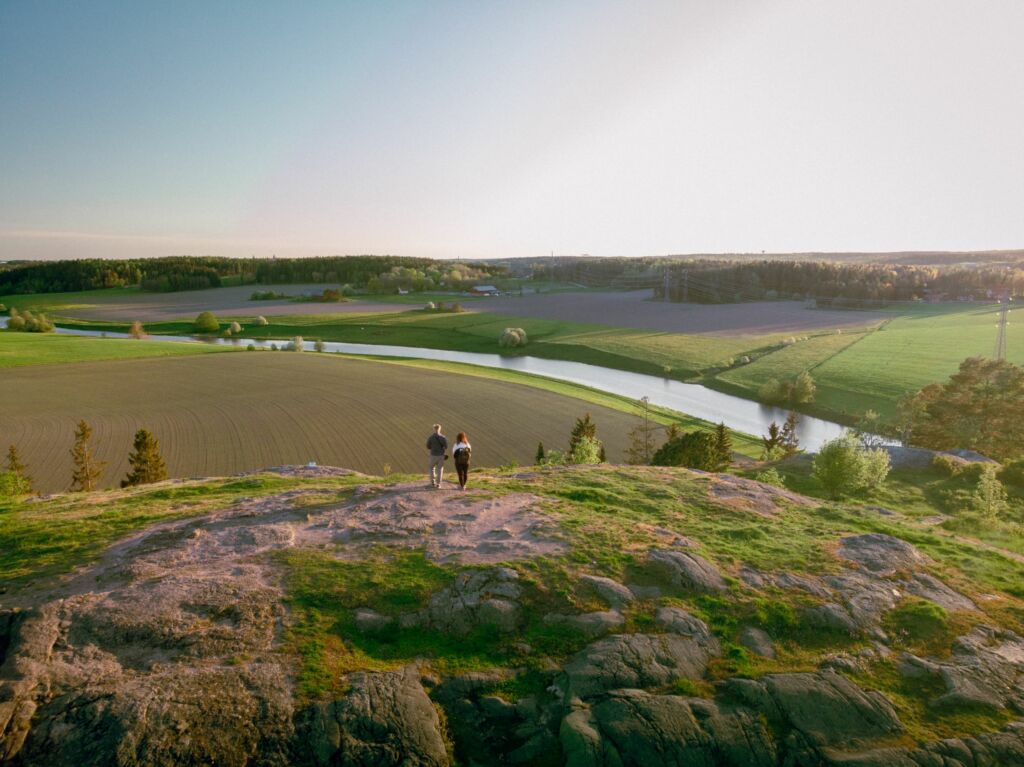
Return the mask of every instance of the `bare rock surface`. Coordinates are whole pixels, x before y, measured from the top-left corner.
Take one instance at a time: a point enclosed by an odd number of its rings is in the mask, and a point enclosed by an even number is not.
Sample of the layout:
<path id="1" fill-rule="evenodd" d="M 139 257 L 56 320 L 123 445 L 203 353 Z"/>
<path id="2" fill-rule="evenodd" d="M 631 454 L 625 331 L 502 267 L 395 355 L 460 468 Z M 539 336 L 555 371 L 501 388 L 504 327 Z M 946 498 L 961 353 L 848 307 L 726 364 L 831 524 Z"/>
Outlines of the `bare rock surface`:
<path id="1" fill-rule="evenodd" d="M 900 671 L 907 678 L 929 678 L 941 681 L 944 691 L 929 702 L 936 707 L 982 706 L 998 709 L 1008 707 L 1024 715 L 1024 638 L 1010 631 L 1003 631 L 987 626 L 977 626 L 969 634 L 957 638 L 949 659 L 935 660 L 920 658 L 908 653 L 901 658 Z"/>
<path id="2" fill-rule="evenodd" d="M 709 660 L 720 653 L 718 642 L 712 637 L 698 637 L 669 634 L 620 634 L 601 639 L 585 648 L 565 665 L 565 691 L 568 698 L 578 697 L 585 699 L 609 690 L 621 688 L 646 688 L 666 684 L 680 678 L 699 679 L 704 675 Z"/>
<path id="3" fill-rule="evenodd" d="M 702 593 L 720 593 L 726 590 L 727 586 L 719 570 L 708 560 L 694 552 L 682 550 L 653 550 L 648 553 L 648 568 L 671 585 Z"/>
<path id="4" fill-rule="evenodd" d="M 878 533 L 869 533 L 841 538 L 838 553 L 840 557 L 857 563 L 867 570 L 880 575 L 889 575 L 899 570 L 911 570 L 923 567 L 928 562 L 912 544 L 890 535 Z"/>
<path id="5" fill-rule="evenodd" d="M 413 666 L 398 671 L 369 673 L 359 672 L 347 675 L 348 691 L 340 700 L 316 706 L 312 714 L 302 761 L 325 766 L 358 767 L 448 767 L 450 761 L 438 714 L 420 681 L 418 672 Z"/>
<path id="6" fill-rule="evenodd" d="M 490 564 L 559 553 L 566 549 L 564 542 L 558 539 L 557 527 L 546 517 L 535 511 L 539 499 L 527 493 L 509 494 L 496 498 L 470 493 L 455 496 L 447 491 L 437 491 L 419 484 L 401 485 L 366 500 L 322 516 L 320 521 L 331 531 L 334 542 L 345 543 L 355 555 L 363 546 L 386 544 L 423 548 L 433 561 Z"/>
<path id="7" fill-rule="evenodd" d="M 784 504 L 806 507 L 813 507 L 819 505 L 818 501 L 788 490 L 730 474 L 710 474 L 705 477 L 708 496 L 718 504 L 754 513 L 761 516 L 770 517 Z"/>
<path id="8" fill-rule="evenodd" d="M 636 596 L 627 587 L 610 578 L 592 575 L 583 575 L 580 580 L 586 585 L 591 587 L 610 607 L 620 609 L 636 600 Z"/>
<path id="9" fill-rule="evenodd" d="M 564 626 L 574 630 L 588 637 L 594 637 L 611 632 L 623 626 L 625 619 L 623 615 L 616 610 L 610 610 L 576 614 L 566 614 L 552 613 L 544 616 L 544 623 L 549 625 Z"/>
<path id="10" fill-rule="evenodd" d="M 777 764 L 777 754 L 772 739 L 761 720 L 751 710 L 724 708 L 708 700 L 668 695 L 654 695 L 638 690 L 620 690 L 611 693 L 591 709 L 581 708 L 570 713 L 562 722 L 560 738 L 568 767 L 590 767 L 594 765 L 645 767 L 649 765 L 715 765 L 723 767 L 772 767 Z"/>
<path id="11" fill-rule="evenodd" d="M 480 570 L 468 570 L 459 574 L 452 585 L 434 594 L 428 607 L 419 614 L 407 616 L 406 625 L 421 625 L 439 631 L 456 635 L 465 635 L 481 626 L 492 627 L 501 632 L 513 632 L 520 620 L 520 608 L 517 602 L 522 593 L 517 572 L 507 566 Z"/>

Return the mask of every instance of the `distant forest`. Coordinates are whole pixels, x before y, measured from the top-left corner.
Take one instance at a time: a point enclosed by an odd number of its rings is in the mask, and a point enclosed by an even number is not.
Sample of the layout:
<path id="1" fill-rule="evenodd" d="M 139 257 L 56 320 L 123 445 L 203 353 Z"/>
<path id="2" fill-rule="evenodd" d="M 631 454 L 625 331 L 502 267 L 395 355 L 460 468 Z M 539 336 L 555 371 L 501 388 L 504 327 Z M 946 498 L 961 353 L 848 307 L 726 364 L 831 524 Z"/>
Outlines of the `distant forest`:
<path id="1" fill-rule="evenodd" d="M 394 291 L 400 288 L 419 291 L 442 287 L 462 288 L 477 280 L 505 272 L 501 266 L 394 256 L 340 256 L 309 258 L 257 258 L 242 259 L 206 256 L 178 256 L 164 258 L 117 260 L 90 259 L 62 261 L 17 263 L 0 270 L 0 295 L 78 291 L 129 286 L 138 286 L 145 291 L 164 292 L 220 287 L 226 284 L 268 284 L 331 283 L 376 292 Z"/>
<path id="2" fill-rule="evenodd" d="M 654 258 L 557 258 L 530 262 L 530 271 L 534 278 L 571 282 L 593 287 L 653 288 L 656 297 L 664 298 L 667 290 L 669 300 L 702 303 L 720 303 L 769 299 L 816 299 L 823 304 L 855 306 L 877 305 L 895 301 L 985 299 L 1006 295 L 1024 297 L 1024 259 L 1001 263 L 938 265 L 865 263 L 861 261 L 824 261 L 775 259 L 745 260 Z"/>

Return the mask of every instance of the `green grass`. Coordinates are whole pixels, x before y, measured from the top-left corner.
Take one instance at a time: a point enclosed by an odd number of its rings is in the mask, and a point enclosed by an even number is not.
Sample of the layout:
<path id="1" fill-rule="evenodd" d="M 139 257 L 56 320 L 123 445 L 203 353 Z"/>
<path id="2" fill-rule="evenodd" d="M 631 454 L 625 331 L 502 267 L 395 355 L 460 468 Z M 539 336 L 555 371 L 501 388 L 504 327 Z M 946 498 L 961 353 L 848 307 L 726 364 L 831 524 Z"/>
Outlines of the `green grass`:
<path id="1" fill-rule="evenodd" d="M 937 307 L 923 306 L 892 320 L 874 332 L 813 368 L 812 373 L 819 386 L 817 405 L 835 413 L 858 413 L 870 407 L 884 416 L 891 416 L 900 397 L 931 383 L 945 381 L 967 356 L 991 356 L 995 342 L 998 308 L 994 306 Z M 1010 314 L 1011 327 L 1008 339 L 1007 359 L 1017 364 L 1024 364 L 1024 336 L 1013 332 L 1014 321 L 1021 313 L 1019 307 Z"/>
<path id="2" fill-rule="evenodd" d="M 781 336 L 719 338 L 634 330 L 591 324 L 533 318 L 510 317 L 471 311 L 455 314 L 410 310 L 384 314 L 349 314 L 271 317 L 267 326 L 250 325 L 254 317 L 239 317 L 246 337 L 284 339 L 299 335 L 308 340 L 322 340 L 446 349 L 466 352 L 518 354 L 573 361 L 680 379 L 694 378 L 742 353 L 757 353 L 781 343 Z M 498 340 L 503 329 L 510 326 L 524 328 L 529 339 L 528 346 L 514 351 L 499 349 Z M 152 333 L 181 334 L 191 332 L 190 321 L 147 323 L 147 330 Z M 60 322 L 67 327 L 125 331 L 129 325 L 122 323 L 68 321 Z M 219 317 L 224 323 L 233 318 Z"/>
<path id="3" fill-rule="evenodd" d="M 114 339 L 0 331 L 0 368 L 107 360 L 117 360 L 152 357 L 170 357 L 229 351 L 235 351 L 230 347 L 188 343 L 179 343 L 126 339 Z"/>

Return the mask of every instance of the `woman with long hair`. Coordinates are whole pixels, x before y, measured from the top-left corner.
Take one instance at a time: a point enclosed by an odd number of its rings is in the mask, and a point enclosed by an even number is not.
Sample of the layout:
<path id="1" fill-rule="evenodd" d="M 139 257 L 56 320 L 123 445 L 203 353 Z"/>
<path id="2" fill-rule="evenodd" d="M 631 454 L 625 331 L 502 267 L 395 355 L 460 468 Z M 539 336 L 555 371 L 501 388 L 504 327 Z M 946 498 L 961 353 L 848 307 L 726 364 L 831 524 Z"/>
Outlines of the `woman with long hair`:
<path id="1" fill-rule="evenodd" d="M 468 480 L 468 474 L 471 456 L 471 446 L 465 432 L 459 432 L 456 438 L 456 442 L 453 448 L 452 453 L 457 473 L 460 490 L 464 490 Z"/>

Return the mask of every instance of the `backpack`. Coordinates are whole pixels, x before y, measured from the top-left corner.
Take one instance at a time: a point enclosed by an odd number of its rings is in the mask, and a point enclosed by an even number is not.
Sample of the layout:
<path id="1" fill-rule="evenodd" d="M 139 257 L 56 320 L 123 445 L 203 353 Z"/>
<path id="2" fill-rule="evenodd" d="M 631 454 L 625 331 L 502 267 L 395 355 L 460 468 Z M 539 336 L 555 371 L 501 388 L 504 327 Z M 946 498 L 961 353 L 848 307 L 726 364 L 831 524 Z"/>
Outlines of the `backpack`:
<path id="1" fill-rule="evenodd" d="M 467 447 L 459 447 L 453 454 L 456 463 L 463 464 L 468 464 L 471 456 L 471 449 Z"/>

